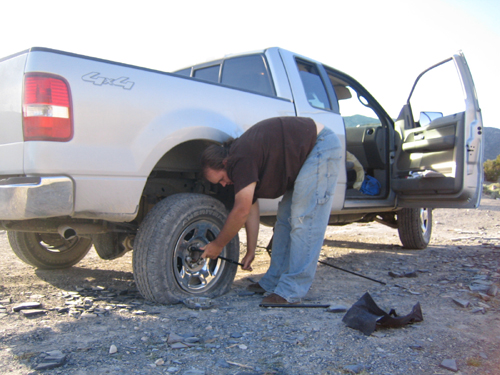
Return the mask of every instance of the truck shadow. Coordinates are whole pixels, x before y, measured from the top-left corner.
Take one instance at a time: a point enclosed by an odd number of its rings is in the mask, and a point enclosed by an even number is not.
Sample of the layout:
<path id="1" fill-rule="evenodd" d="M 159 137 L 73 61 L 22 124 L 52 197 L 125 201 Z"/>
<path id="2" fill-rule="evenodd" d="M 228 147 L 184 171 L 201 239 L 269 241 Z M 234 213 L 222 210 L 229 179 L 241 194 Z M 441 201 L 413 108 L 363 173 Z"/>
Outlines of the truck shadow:
<path id="1" fill-rule="evenodd" d="M 96 289 L 100 289 L 120 291 L 136 291 L 134 279 L 132 272 L 128 272 L 105 269 L 92 269 L 74 266 L 70 268 L 62 270 L 46 270 L 36 269 L 35 272 L 40 279 L 63 291 L 74 291 L 78 289 L 92 290 L 92 288 Z"/>

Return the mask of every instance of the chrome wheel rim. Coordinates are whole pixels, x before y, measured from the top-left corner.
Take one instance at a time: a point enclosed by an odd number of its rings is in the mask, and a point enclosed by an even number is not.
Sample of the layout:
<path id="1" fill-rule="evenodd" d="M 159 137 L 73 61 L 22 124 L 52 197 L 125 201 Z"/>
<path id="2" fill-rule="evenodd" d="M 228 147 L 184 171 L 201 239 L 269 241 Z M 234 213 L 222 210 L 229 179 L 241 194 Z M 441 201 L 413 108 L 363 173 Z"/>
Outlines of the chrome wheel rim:
<path id="1" fill-rule="evenodd" d="M 427 234 L 429 227 L 429 209 L 427 208 L 421 208 L 420 211 L 420 226 L 422 233 L 425 236 Z"/>
<path id="2" fill-rule="evenodd" d="M 173 271 L 176 280 L 181 289 L 192 294 L 203 294 L 213 286 L 221 276 L 226 265 L 219 259 L 214 260 L 201 258 L 201 252 L 194 251 L 190 250 L 191 247 L 200 248 L 204 246 L 215 239 L 221 230 L 211 221 L 205 219 L 203 220 L 198 220 L 190 224 L 183 230 L 178 239 L 173 254 Z M 224 256 L 225 248 L 221 255 Z"/>

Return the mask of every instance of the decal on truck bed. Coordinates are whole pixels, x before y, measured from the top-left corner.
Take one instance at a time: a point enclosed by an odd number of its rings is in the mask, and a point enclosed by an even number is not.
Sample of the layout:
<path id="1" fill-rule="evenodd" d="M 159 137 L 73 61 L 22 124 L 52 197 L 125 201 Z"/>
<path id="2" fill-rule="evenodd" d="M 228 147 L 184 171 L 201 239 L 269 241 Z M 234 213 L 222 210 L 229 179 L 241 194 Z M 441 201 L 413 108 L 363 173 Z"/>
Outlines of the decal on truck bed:
<path id="1" fill-rule="evenodd" d="M 122 87 L 124 89 L 129 90 L 133 87 L 135 83 L 131 81 L 128 81 L 129 77 L 121 77 L 114 79 L 100 76 L 100 72 L 93 72 L 83 75 L 81 79 L 87 82 L 91 82 L 95 85 L 101 86 L 104 85 L 109 85 Z"/>

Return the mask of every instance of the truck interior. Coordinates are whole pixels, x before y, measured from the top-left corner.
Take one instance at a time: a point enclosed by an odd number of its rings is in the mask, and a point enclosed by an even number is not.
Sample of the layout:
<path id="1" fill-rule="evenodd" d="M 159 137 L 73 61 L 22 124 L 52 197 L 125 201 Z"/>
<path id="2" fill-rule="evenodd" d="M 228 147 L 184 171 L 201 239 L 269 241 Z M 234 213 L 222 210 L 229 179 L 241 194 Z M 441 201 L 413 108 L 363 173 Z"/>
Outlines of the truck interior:
<path id="1" fill-rule="evenodd" d="M 390 166 L 389 157 L 389 131 L 393 126 L 392 120 L 364 88 L 355 81 L 339 72 L 325 66 L 325 69 L 338 101 L 339 111 L 344 121 L 346 144 L 346 160 L 347 180 L 346 199 L 379 199 L 387 196 L 389 192 L 389 170 Z"/>

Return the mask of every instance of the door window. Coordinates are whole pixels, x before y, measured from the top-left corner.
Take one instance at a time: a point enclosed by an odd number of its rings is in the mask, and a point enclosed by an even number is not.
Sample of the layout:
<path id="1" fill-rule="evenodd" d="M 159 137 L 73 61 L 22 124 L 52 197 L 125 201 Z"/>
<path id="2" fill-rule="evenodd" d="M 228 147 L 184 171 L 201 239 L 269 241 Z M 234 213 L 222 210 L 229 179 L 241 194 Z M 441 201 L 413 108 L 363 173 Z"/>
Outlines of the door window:
<path id="1" fill-rule="evenodd" d="M 452 59 L 442 64 L 434 67 L 424 73 L 416 83 L 413 91 L 409 100 L 415 126 L 425 126 L 437 118 L 444 117 L 465 111 L 464 91 L 456 68 Z"/>
<path id="2" fill-rule="evenodd" d="M 301 60 L 297 60 L 297 65 L 306 96 L 309 103 L 312 107 L 324 109 L 331 109 L 329 98 L 323 81 L 316 65 Z"/>

